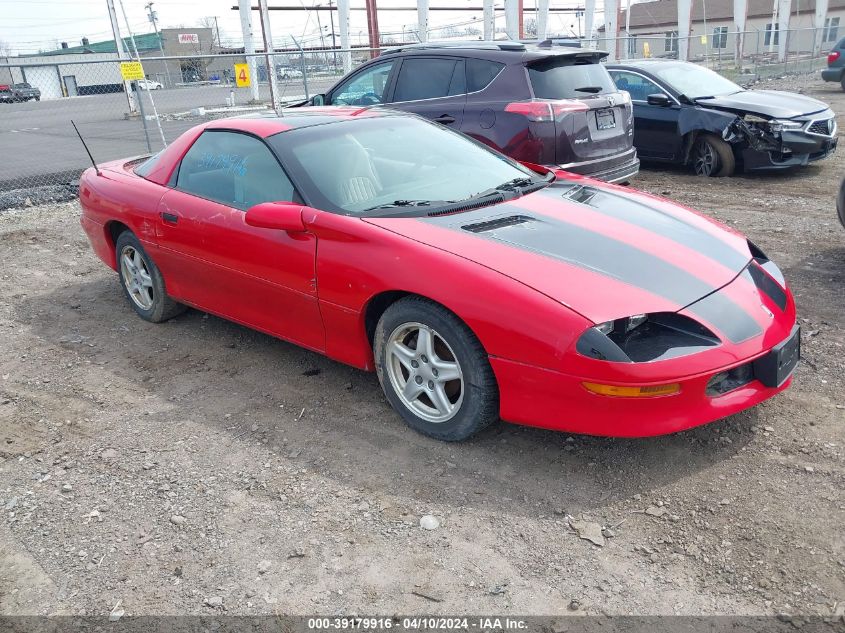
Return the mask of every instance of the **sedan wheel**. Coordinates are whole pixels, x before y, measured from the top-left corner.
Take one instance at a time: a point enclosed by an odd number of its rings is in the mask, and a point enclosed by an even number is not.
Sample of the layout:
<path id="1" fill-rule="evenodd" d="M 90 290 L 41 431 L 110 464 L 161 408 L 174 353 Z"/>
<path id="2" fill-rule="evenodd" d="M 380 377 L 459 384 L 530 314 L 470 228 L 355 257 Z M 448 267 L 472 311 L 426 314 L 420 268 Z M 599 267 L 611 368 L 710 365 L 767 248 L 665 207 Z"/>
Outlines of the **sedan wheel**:
<path id="1" fill-rule="evenodd" d="M 707 177 L 728 176 L 732 175 L 735 169 L 735 159 L 732 148 L 723 140 L 713 135 L 702 135 L 696 141 L 692 151 L 691 161 L 696 174 Z"/>
<path id="2" fill-rule="evenodd" d="M 374 353 L 379 380 L 389 402 L 410 427 L 422 433 L 445 441 L 457 441 L 465 439 L 498 419 L 498 388 L 485 350 L 469 328 L 453 314 L 441 306 L 425 299 L 411 296 L 397 301 L 384 312 L 376 328 L 374 344 Z"/>
<path id="3" fill-rule="evenodd" d="M 117 265 L 124 292 L 136 313 L 145 320 L 157 323 L 171 318 L 184 311 L 187 307 L 172 300 L 167 294 L 163 278 L 155 263 L 145 251 L 142 245 L 135 235 L 127 230 L 120 234 L 116 241 L 115 250 Z"/>
<path id="4" fill-rule="evenodd" d="M 388 362 L 386 368 L 392 386 L 406 407 L 421 418 L 433 423 L 442 423 L 451 419 L 460 408 L 463 395 L 463 373 L 450 346 L 436 330 L 420 323 L 406 323 L 396 328 L 390 336 L 387 345 Z"/>
<path id="5" fill-rule="evenodd" d="M 135 304 L 143 310 L 148 310 L 152 308 L 155 299 L 152 279 L 149 270 L 149 266 L 140 252 L 130 245 L 126 245 L 122 250 L 120 258 L 121 276 L 129 296 Z"/>

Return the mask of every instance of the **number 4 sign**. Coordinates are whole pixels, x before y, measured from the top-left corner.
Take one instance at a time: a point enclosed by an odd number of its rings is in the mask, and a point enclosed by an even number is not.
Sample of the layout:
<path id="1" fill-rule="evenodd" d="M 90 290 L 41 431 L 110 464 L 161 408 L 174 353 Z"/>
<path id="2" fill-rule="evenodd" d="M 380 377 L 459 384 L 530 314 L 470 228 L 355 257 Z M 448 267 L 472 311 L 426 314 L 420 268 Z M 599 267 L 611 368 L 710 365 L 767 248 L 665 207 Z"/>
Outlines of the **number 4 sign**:
<path id="1" fill-rule="evenodd" d="M 236 84 L 237 87 L 249 87 L 251 82 L 250 77 L 249 64 L 234 64 Z"/>

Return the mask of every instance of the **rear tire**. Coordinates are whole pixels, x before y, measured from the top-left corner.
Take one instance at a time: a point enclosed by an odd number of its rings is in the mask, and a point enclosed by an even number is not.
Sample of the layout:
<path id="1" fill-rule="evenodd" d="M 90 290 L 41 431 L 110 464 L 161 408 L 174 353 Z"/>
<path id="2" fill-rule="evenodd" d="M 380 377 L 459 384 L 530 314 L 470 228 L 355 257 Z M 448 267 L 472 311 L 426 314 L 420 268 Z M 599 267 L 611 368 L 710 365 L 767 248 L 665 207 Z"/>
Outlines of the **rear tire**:
<path id="1" fill-rule="evenodd" d="M 736 166 L 736 160 L 730 145 L 722 139 L 714 135 L 705 134 L 698 137 L 693 146 L 691 156 L 691 162 L 696 175 L 711 177 L 726 177 L 734 174 Z"/>
<path id="2" fill-rule="evenodd" d="M 844 92 L 845 90 L 845 74 L 844 72 L 840 81 L 840 84 Z"/>
<path id="3" fill-rule="evenodd" d="M 391 305 L 383 314 L 377 325 L 374 340 L 374 354 L 379 381 L 388 401 L 410 427 L 420 433 L 442 441 L 460 441 L 466 439 L 499 419 L 499 396 L 497 383 L 484 348 L 469 328 L 453 314 L 440 305 L 419 297 L 406 297 Z"/>
<path id="4" fill-rule="evenodd" d="M 167 295 L 163 278 L 159 270 L 135 235 L 129 231 L 123 231 L 116 240 L 115 251 L 118 271 L 125 296 L 135 311 L 142 319 L 155 323 L 163 322 L 185 311 L 187 307 L 174 301 Z"/>

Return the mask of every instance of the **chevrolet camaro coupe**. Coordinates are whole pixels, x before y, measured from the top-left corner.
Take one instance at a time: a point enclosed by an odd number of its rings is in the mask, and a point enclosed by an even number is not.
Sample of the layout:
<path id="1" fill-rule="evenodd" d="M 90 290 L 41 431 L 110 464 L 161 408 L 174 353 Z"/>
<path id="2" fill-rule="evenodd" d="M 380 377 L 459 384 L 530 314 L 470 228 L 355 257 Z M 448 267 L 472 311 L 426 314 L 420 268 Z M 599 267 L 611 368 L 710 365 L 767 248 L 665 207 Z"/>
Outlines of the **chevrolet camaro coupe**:
<path id="1" fill-rule="evenodd" d="M 152 158 L 116 161 L 86 170 L 80 180 L 81 222 L 97 255 L 118 273 L 128 302 L 141 318 L 160 323 L 191 305 L 359 368 L 376 371 L 387 400 L 412 429 L 442 440 L 463 440 L 496 420 L 594 435 L 647 436 L 679 431 L 742 411 L 787 388 L 798 360 L 800 341 L 794 301 L 777 266 L 746 238 L 706 217 L 662 199 L 584 177 L 514 161 L 470 139 L 414 115 L 370 108 L 303 109 L 282 117 L 257 116 L 217 120 L 194 127 Z"/>

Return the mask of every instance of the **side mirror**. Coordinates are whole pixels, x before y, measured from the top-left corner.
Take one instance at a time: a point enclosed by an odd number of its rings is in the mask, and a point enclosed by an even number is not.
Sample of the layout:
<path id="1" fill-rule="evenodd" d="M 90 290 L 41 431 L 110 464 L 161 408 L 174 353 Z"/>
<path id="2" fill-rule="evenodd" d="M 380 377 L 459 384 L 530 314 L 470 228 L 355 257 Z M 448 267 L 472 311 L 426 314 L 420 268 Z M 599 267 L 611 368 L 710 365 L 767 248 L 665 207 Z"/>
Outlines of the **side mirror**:
<path id="1" fill-rule="evenodd" d="M 325 105 L 325 95 L 321 94 L 317 94 L 310 98 L 310 106 L 321 106 Z"/>
<path id="2" fill-rule="evenodd" d="M 671 105 L 671 100 L 669 96 L 664 93 L 660 93 L 656 94 L 652 94 L 647 96 L 647 103 L 650 105 L 666 107 Z"/>
<path id="3" fill-rule="evenodd" d="M 280 230 L 291 232 L 304 232 L 306 228 L 303 218 L 303 211 L 308 207 L 290 202 L 264 202 L 251 207 L 246 211 L 245 218 L 246 224 L 256 227 Z"/>

